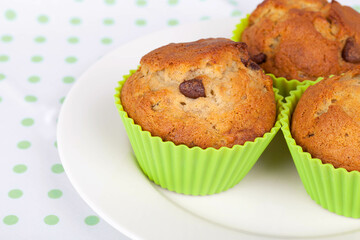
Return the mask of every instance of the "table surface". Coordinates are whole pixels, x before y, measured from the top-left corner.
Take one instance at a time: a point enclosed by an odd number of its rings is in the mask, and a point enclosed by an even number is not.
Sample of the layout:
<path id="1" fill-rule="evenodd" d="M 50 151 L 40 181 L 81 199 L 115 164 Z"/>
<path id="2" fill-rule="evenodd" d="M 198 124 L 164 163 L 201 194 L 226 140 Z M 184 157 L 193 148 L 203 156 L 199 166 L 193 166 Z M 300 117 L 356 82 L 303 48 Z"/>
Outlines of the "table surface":
<path id="1" fill-rule="evenodd" d="M 260 1 L 228 0 L 130 0 L 126 1 L 118 0 L 1 0 L 0 5 L 0 159 L 0 219 L 0 239 L 9 239 L 129 239 L 99 218 L 84 202 L 73 188 L 65 174 L 57 152 L 56 131 L 57 118 L 65 97 L 78 77 L 100 57 L 124 43 L 158 30 L 186 23 L 233 16 L 239 18 L 252 11 Z M 360 0 L 349 0 L 341 2 L 360 10 Z"/>

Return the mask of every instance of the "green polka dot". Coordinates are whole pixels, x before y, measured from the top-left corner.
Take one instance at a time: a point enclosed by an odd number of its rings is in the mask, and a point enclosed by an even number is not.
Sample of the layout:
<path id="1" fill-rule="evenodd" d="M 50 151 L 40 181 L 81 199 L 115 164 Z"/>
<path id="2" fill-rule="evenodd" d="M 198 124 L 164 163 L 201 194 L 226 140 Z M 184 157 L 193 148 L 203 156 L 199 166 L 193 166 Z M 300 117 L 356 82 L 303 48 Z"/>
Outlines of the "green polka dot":
<path id="1" fill-rule="evenodd" d="M 360 5 L 356 5 L 352 7 L 357 11 L 360 12 Z"/>
<path id="2" fill-rule="evenodd" d="M 109 26 L 114 24 L 114 20 L 109 18 L 103 20 L 103 24 Z"/>
<path id="3" fill-rule="evenodd" d="M 228 0 L 228 3 L 233 4 L 231 5 L 237 6 L 238 4 L 236 0 Z"/>
<path id="4" fill-rule="evenodd" d="M 77 62 L 77 58 L 72 56 L 68 57 L 64 60 L 68 63 L 73 63 Z"/>
<path id="5" fill-rule="evenodd" d="M 35 63 L 38 63 L 43 61 L 43 57 L 41 56 L 36 55 L 36 56 L 31 57 L 31 61 Z"/>
<path id="6" fill-rule="evenodd" d="M 199 19 L 201 20 L 209 20 L 211 18 L 208 16 L 204 16 Z"/>
<path id="7" fill-rule="evenodd" d="M 31 145 L 32 144 L 28 141 L 20 141 L 17 145 L 18 148 L 21 149 L 28 149 Z"/>
<path id="8" fill-rule="evenodd" d="M 75 25 L 80 25 L 81 23 L 81 19 L 77 18 L 74 18 L 70 19 L 70 24 Z"/>
<path id="9" fill-rule="evenodd" d="M 49 225 L 55 225 L 59 222 L 59 218 L 57 216 L 53 215 L 49 215 L 44 218 L 44 222 Z"/>
<path id="10" fill-rule="evenodd" d="M 24 97 L 26 98 L 24 98 L 26 102 L 36 102 L 37 101 L 37 97 L 30 95 L 26 96 Z"/>
<path id="11" fill-rule="evenodd" d="M 8 20 L 14 20 L 16 17 L 16 15 L 15 11 L 11 10 L 7 10 L 5 13 L 5 18 Z"/>
<path id="12" fill-rule="evenodd" d="M 63 82 L 67 84 L 73 83 L 75 81 L 74 77 L 68 76 L 67 76 L 63 78 Z"/>
<path id="13" fill-rule="evenodd" d="M 104 2 L 107 4 L 112 5 L 116 3 L 116 0 L 105 0 Z"/>
<path id="14" fill-rule="evenodd" d="M 27 168 L 27 166 L 23 164 L 17 164 L 19 165 L 15 165 L 13 168 L 13 171 L 16 173 L 22 173 L 26 172 Z"/>
<path id="15" fill-rule="evenodd" d="M 24 193 L 20 190 L 18 189 L 14 189 L 8 192 L 8 196 L 13 199 L 15 199 L 20 198 L 23 194 Z"/>
<path id="16" fill-rule="evenodd" d="M 11 42 L 13 39 L 13 37 L 9 35 L 4 35 L 1 37 L 1 41 L 2 41 L 6 43 Z"/>
<path id="17" fill-rule="evenodd" d="M 178 0 L 168 0 L 168 4 L 170 5 L 174 5 L 178 4 Z"/>
<path id="18" fill-rule="evenodd" d="M 38 76 L 30 76 L 28 79 L 29 82 L 32 83 L 38 83 L 40 81 L 40 77 Z"/>
<path id="19" fill-rule="evenodd" d="M 86 217 L 84 221 L 85 221 L 86 224 L 91 226 L 95 225 L 99 223 L 99 218 L 96 216 L 93 215 Z"/>
<path id="20" fill-rule="evenodd" d="M 231 14 L 231 16 L 237 17 L 242 15 L 241 11 L 237 10 L 234 10 Z"/>
<path id="21" fill-rule="evenodd" d="M 50 190 L 48 193 L 48 197 L 54 199 L 60 198 L 62 195 L 63 194 L 62 191 L 61 191 L 57 189 L 52 189 L 54 190 Z"/>
<path id="22" fill-rule="evenodd" d="M 173 26 L 178 25 L 179 21 L 178 23 L 178 20 L 174 19 L 170 19 L 169 21 L 168 19 L 168 24 L 169 26 Z"/>
<path id="23" fill-rule="evenodd" d="M 5 79 L 7 77 L 3 74 L 0 74 L 0 81 Z"/>
<path id="24" fill-rule="evenodd" d="M 39 15 L 37 19 L 39 23 L 45 24 L 49 22 L 49 20 L 48 16 L 44 15 Z"/>
<path id="25" fill-rule="evenodd" d="M 145 26 L 147 22 L 146 21 L 145 19 L 137 19 L 135 22 L 136 25 L 139 26 Z"/>
<path id="26" fill-rule="evenodd" d="M 17 223 L 19 219 L 18 218 L 17 216 L 13 215 L 9 215 L 3 218 L 3 220 L 4 224 L 9 225 L 13 225 Z"/>
<path id="27" fill-rule="evenodd" d="M 52 172 L 55 173 L 59 174 L 64 172 L 64 168 L 63 168 L 62 164 L 54 164 L 51 168 Z"/>
<path id="28" fill-rule="evenodd" d="M 69 37 L 67 41 L 72 44 L 75 44 L 79 42 L 79 39 L 76 37 L 70 37 L 70 39 Z"/>
<path id="29" fill-rule="evenodd" d="M 137 6 L 145 6 L 147 4 L 146 0 L 137 0 L 136 3 Z"/>
<path id="30" fill-rule="evenodd" d="M 46 38 L 42 36 L 38 36 L 34 38 L 34 41 L 37 43 L 42 43 L 46 42 Z"/>
<path id="31" fill-rule="evenodd" d="M 61 97 L 59 101 L 62 105 L 65 99 L 65 97 L 62 97 L 62 99 Z"/>
<path id="32" fill-rule="evenodd" d="M 34 124 L 34 120 L 31 118 L 26 118 L 22 120 L 21 123 L 23 126 L 32 126 Z"/>
<path id="33" fill-rule="evenodd" d="M 108 38 L 104 38 L 100 41 L 104 44 L 107 45 L 107 44 L 111 44 L 112 43 L 112 39 Z"/>
<path id="34" fill-rule="evenodd" d="M 0 97 L 0 102 L 2 102 L 2 97 Z"/>
<path id="35" fill-rule="evenodd" d="M 0 62 L 7 62 L 9 60 L 9 56 L 5 55 L 0 55 Z"/>
<path id="36" fill-rule="evenodd" d="M 54 144 L 55 148 L 57 148 L 57 141 L 55 141 Z"/>

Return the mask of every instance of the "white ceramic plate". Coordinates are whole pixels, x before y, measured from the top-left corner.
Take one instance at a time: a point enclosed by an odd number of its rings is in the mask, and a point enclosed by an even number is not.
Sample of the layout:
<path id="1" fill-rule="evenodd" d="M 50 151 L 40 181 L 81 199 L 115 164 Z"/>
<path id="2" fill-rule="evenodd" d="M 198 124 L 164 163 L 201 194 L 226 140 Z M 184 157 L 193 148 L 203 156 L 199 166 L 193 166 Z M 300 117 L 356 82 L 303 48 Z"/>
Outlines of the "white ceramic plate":
<path id="1" fill-rule="evenodd" d="M 335 215 L 317 205 L 306 193 L 299 178 L 286 145 L 280 132 L 247 176 L 235 187 L 225 192 L 211 196 L 197 197 L 178 194 L 162 189 L 151 182 L 144 176 L 137 164 L 120 118 L 114 104 L 114 89 L 122 76 L 138 66 L 141 56 L 153 49 L 171 42 L 190 41 L 206 37 L 229 37 L 238 19 L 223 19 L 225 20 L 207 21 L 169 29 L 146 36 L 122 46 L 104 57 L 90 68 L 77 82 L 68 95 L 61 111 L 58 126 L 58 148 L 63 165 L 70 180 L 83 199 L 104 219 L 123 233 L 133 239 L 252 239 L 281 238 L 307 238 L 346 239 L 360 238 L 360 221 Z"/>

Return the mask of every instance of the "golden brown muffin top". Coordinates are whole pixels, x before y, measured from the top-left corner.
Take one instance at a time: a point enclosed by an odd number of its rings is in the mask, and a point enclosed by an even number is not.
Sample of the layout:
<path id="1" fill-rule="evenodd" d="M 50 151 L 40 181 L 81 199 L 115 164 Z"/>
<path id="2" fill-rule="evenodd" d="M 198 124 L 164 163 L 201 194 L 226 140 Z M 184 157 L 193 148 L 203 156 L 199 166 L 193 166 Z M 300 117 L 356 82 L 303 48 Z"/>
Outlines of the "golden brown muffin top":
<path id="1" fill-rule="evenodd" d="M 292 118 L 291 132 L 298 145 L 302 146 L 304 150 L 309 152 L 312 156 L 320 159 L 325 163 L 330 163 L 337 167 L 342 167 L 350 171 L 355 170 L 360 171 L 360 69 L 359 67 L 342 75 L 326 79 L 308 88 L 304 93 L 297 105 Z"/>
<path id="2" fill-rule="evenodd" d="M 121 102 L 125 110 L 131 118 L 145 130 L 150 132 L 154 136 L 158 136 L 167 141 L 171 141 L 177 144 L 184 144 L 190 147 L 197 146 L 204 148 L 210 147 L 219 148 L 223 146 L 231 147 L 235 144 L 243 144 L 247 141 L 252 141 L 270 131 L 275 122 L 276 108 L 274 93 L 272 89 L 272 80 L 266 76 L 258 65 L 250 60 L 244 43 L 239 43 L 223 38 L 213 38 L 186 43 L 173 43 L 155 50 L 145 55 L 141 60 L 141 67 L 125 83 L 121 92 Z"/>
<path id="3" fill-rule="evenodd" d="M 335 1 L 329 3 L 325 0 L 264 0 L 249 17 L 249 26 L 244 32 L 242 36 L 242 41 L 246 42 L 249 46 L 249 51 L 252 57 L 262 53 L 266 55 L 266 59 L 262 58 L 258 62 L 265 71 L 289 79 L 297 79 L 301 81 L 309 79 L 314 80 L 321 76 L 338 75 L 344 72 L 352 69 L 360 63 L 360 14 L 350 7 L 344 6 Z"/>
<path id="4" fill-rule="evenodd" d="M 244 58 L 247 58 L 247 54 L 245 50 L 247 46 L 241 42 L 234 42 L 224 38 L 212 38 L 210 39 L 202 39 L 194 42 L 178 43 L 172 43 L 154 50 L 144 56 L 140 61 L 141 65 L 145 65 L 153 71 L 162 70 L 160 69 L 167 68 L 175 69 L 187 65 L 194 65 L 198 66 L 208 63 L 206 62 L 215 63 L 222 59 L 232 57 L 232 55 L 243 55 Z"/>

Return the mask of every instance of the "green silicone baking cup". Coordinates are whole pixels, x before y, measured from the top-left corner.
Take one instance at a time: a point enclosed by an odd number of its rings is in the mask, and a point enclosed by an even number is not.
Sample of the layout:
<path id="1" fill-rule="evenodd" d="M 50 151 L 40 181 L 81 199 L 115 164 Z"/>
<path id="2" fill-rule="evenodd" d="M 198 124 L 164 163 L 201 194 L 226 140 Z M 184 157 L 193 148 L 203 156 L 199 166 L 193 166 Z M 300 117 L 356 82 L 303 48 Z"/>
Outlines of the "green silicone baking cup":
<path id="1" fill-rule="evenodd" d="M 247 142 L 243 145 L 236 145 L 231 148 L 225 147 L 218 149 L 212 148 L 202 149 L 198 147 L 194 147 L 190 148 L 185 145 L 176 145 L 172 142 L 168 141 L 164 141 L 159 137 L 151 136 L 150 132 L 144 130 L 131 119 L 123 109 L 120 98 L 121 88 L 129 76 L 136 71 L 132 70 L 129 75 L 125 75 L 119 85 L 116 89 L 115 98 L 115 103 L 124 125 L 129 139 L 139 165 L 144 173 L 149 179 L 162 187 L 174 192 L 192 195 L 207 195 L 222 192 L 234 186 L 241 181 L 250 170 L 276 134 L 280 128 L 279 118 L 272 129 L 262 137 L 258 137 L 252 142 Z M 276 89 L 274 89 L 277 103 L 277 110 L 278 114 L 282 103 L 282 97 L 278 94 Z"/>
<path id="2" fill-rule="evenodd" d="M 316 80 L 306 80 L 301 82 L 301 81 L 295 79 L 289 80 L 283 77 L 277 77 L 273 74 L 269 73 L 266 75 L 270 76 L 273 80 L 274 86 L 275 88 L 279 89 L 279 94 L 285 97 L 288 96 L 290 91 L 294 90 L 300 85 L 305 85 L 313 82 L 317 82 L 321 81 L 324 77 L 320 77 Z M 242 34 L 247 27 L 249 23 L 249 15 L 250 17 L 249 13 L 245 18 L 241 19 L 239 23 L 238 23 L 233 31 L 233 35 L 231 39 L 234 41 L 239 42 L 242 40 Z"/>
<path id="3" fill-rule="evenodd" d="M 292 156 L 294 162 L 299 175 L 306 190 L 313 200 L 324 208 L 336 214 L 354 218 L 360 218 L 360 172 L 356 171 L 349 172 L 343 168 L 334 168 L 334 166 L 330 164 L 324 164 L 320 159 L 311 157 L 310 153 L 304 152 L 301 146 L 297 145 L 291 134 L 290 127 L 291 116 L 301 96 L 308 87 L 315 84 L 314 82 L 302 86 L 298 86 L 297 90 L 290 92 L 290 96 L 286 97 L 286 101 L 280 114 L 281 128 Z"/>

